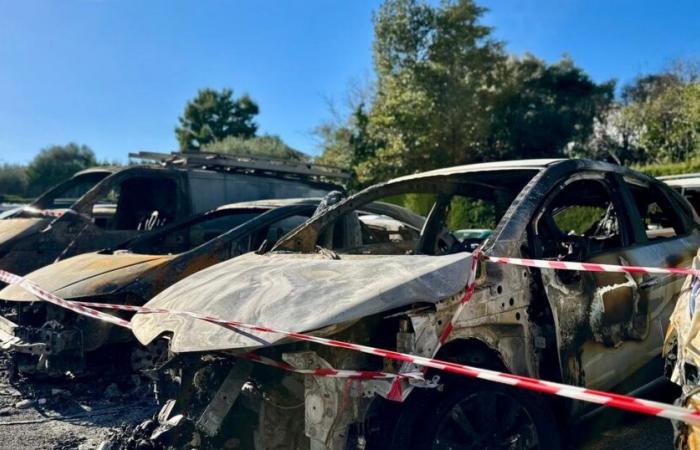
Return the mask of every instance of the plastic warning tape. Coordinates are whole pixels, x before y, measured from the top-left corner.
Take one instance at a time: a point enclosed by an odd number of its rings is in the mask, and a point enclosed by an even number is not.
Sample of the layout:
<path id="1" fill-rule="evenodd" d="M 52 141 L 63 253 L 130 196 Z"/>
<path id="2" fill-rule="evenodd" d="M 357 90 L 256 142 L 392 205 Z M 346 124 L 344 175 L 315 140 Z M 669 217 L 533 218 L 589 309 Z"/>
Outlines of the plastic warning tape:
<path id="1" fill-rule="evenodd" d="M 0 270 L 0 281 L 20 286 L 41 299 L 48 302 L 82 315 L 106 321 L 124 328 L 132 329 L 130 322 L 110 314 L 104 313 L 93 308 L 109 309 L 132 312 L 153 313 L 166 313 L 171 311 L 163 309 L 155 309 L 129 305 L 119 305 L 104 303 L 67 301 L 41 288 L 33 282 L 24 278 L 5 271 Z M 397 374 L 378 371 L 368 371 L 340 370 L 327 368 L 309 369 L 298 369 L 286 363 L 273 360 L 257 354 L 250 353 L 239 356 L 247 359 L 286 370 L 308 375 L 327 377 L 368 379 L 411 378 L 423 381 L 422 373 L 415 373 Z M 203 316 L 191 313 L 179 312 L 183 314 L 204 320 Z"/>
<path id="2" fill-rule="evenodd" d="M 447 341 L 453 330 L 456 322 L 459 318 L 466 305 L 472 299 L 476 286 L 476 279 L 478 266 L 478 262 L 481 256 L 481 250 L 477 248 L 472 252 L 472 257 L 470 271 L 464 293 L 450 320 L 442 331 L 439 337 L 431 356 L 435 357 L 444 344 Z M 385 395 L 387 399 L 392 401 L 403 402 L 410 393 L 405 387 L 403 378 L 395 378 L 392 382 L 388 390 Z M 428 367 L 423 367 L 421 372 L 424 376 L 428 371 Z M 408 369 L 404 365 L 403 369 Z"/>
<path id="3" fill-rule="evenodd" d="M 40 210 L 38 215 L 44 216 L 57 218 L 62 216 L 68 211 L 64 210 L 54 211 L 55 210 Z"/>
<path id="4" fill-rule="evenodd" d="M 110 314 L 107 314 L 77 302 L 67 301 L 42 288 L 35 283 L 23 277 L 8 272 L 0 269 L 0 281 L 10 284 L 18 285 L 42 300 L 72 311 L 82 315 L 102 320 L 122 327 L 131 328 L 130 322 Z"/>
<path id="5" fill-rule="evenodd" d="M 259 325 L 249 324 L 237 321 L 220 319 L 215 317 L 184 311 L 175 311 L 143 307 L 80 302 L 85 306 L 122 310 L 137 311 L 143 313 L 158 313 L 181 314 L 224 326 L 243 328 L 259 332 L 279 334 L 295 340 L 314 343 L 330 347 L 346 349 L 461 375 L 495 382 L 515 387 L 620 409 L 660 417 L 682 421 L 694 425 L 700 425 L 700 413 L 686 408 L 638 398 L 559 383 L 469 366 L 442 360 L 414 355 L 300 333 L 286 331 Z"/>
<path id="6" fill-rule="evenodd" d="M 676 420 L 695 425 L 700 425 L 700 413 L 687 408 L 616 394 L 501 372 L 420 356 L 300 333 L 280 330 L 260 325 L 249 324 L 186 311 L 176 311 L 128 305 L 82 302 L 68 302 L 42 289 L 32 282 L 16 275 L 0 270 L 0 279 L 10 284 L 17 284 L 43 300 L 83 315 L 107 321 L 116 325 L 131 328 L 131 324 L 123 319 L 98 311 L 92 308 L 107 308 L 117 310 L 146 313 L 165 313 L 183 315 L 225 326 L 243 328 L 259 332 L 279 334 L 295 340 L 314 343 L 335 348 L 341 348 L 465 376 L 499 383 L 515 387 L 644 414 Z M 640 273 L 640 269 L 644 269 L 644 273 L 695 274 L 687 269 L 632 268 L 628 270 L 621 270 L 621 266 L 606 266 L 617 272 Z M 493 262 L 523 265 L 527 262 L 535 263 L 537 260 L 523 260 L 519 259 L 488 257 Z M 549 268 L 570 270 L 607 271 L 604 265 L 593 265 L 597 268 L 545 267 Z M 276 366 L 283 368 L 286 364 L 274 362 Z M 353 371 L 359 379 L 361 371 Z M 267 363 L 273 360 L 265 359 Z"/>
<path id="7" fill-rule="evenodd" d="M 478 264 L 478 262 L 481 256 L 481 251 L 477 248 L 472 254 L 472 258 L 470 271 L 465 292 L 450 321 L 446 326 L 439 338 L 439 342 L 433 352 L 433 357 L 437 354 L 442 345 L 447 341 L 453 330 L 456 322 L 466 305 L 472 299 L 476 286 L 476 279 Z"/>
<path id="8" fill-rule="evenodd" d="M 531 259 L 488 256 L 482 257 L 488 261 L 501 264 L 513 265 L 549 269 L 594 272 L 609 272 L 635 274 L 660 274 L 683 275 L 700 275 L 700 270 L 688 268 L 669 268 L 617 265 L 560 261 Z"/>
<path id="9" fill-rule="evenodd" d="M 254 353 L 236 354 L 236 356 L 270 366 L 284 370 L 302 374 L 323 377 L 339 378 L 362 379 L 386 379 L 401 378 L 412 379 L 423 382 L 424 380 L 423 374 L 418 372 L 404 373 L 399 374 L 380 371 L 373 371 L 351 370 L 328 368 L 302 369 L 294 367 L 287 363 L 278 361 Z"/>

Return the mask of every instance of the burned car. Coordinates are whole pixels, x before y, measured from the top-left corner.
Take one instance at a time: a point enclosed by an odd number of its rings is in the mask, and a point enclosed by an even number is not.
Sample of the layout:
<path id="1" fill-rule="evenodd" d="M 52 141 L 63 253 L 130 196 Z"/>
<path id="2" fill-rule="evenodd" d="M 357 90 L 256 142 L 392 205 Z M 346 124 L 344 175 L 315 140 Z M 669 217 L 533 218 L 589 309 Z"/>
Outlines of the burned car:
<path id="1" fill-rule="evenodd" d="M 0 248 L 9 246 L 15 241 L 20 240 L 26 236 L 33 234 L 46 227 L 52 220 L 61 215 L 94 186 L 105 178 L 114 173 L 116 169 L 108 167 L 98 167 L 78 172 L 72 177 L 47 191 L 30 204 L 25 206 L 19 206 L 5 210 L 0 215 Z"/>
<path id="2" fill-rule="evenodd" d="M 681 388 L 680 397 L 677 402 L 681 405 L 700 411 L 700 370 L 700 312 L 698 312 L 698 296 L 700 292 L 700 281 L 697 276 L 687 276 L 680 295 L 670 319 L 664 346 L 664 356 L 666 363 L 666 376 Z M 700 448 L 700 427 L 677 422 L 674 427 L 676 448 L 680 450 Z M 700 248 L 692 264 L 693 269 L 700 270 Z"/>
<path id="3" fill-rule="evenodd" d="M 616 165 L 585 160 L 532 160 L 468 165 L 407 176 L 367 188 L 293 230 L 265 254 L 250 253 L 202 270 L 161 292 L 146 305 L 171 311 L 192 311 L 205 315 L 431 357 L 463 296 L 471 268 L 474 241 L 455 238 L 455 230 L 493 229 L 481 245 L 483 255 L 648 266 L 688 266 L 700 242 L 700 227 L 690 205 L 679 194 L 657 180 Z M 391 381 L 304 376 L 244 359 L 251 351 L 295 369 L 417 371 L 411 365 L 342 349 L 300 343 L 280 335 L 224 326 L 176 313 L 139 313 L 132 318 L 133 332 L 144 345 L 166 337 L 172 357 L 163 367 L 160 396 L 167 398 L 150 439 L 162 447 L 233 448 L 558 448 L 560 428 L 591 411 L 590 405 L 433 371 L 426 372 L 425 382 L 404 383 L 404 402 L 387 401 Z M 662 376 L 661 351 L 663 332 L 683 281 L 665 276 L 544 270 L 479 261 L 475 292 L 454 323 L 453 331 L 436 356 L 441 359 L 590 388 L 628 393 L 643 388 Z M 366 204 L 383 199 L 405 205 L 428 205 L 427 219 L 418 237 L 377 244 L 354 232 L 357 214 Z"/>
<path id="4" fill-rule="evenodd" d="M 44 267 L 25 276 L 63 299 L 127 305 L 141 305 L 167 287 L 197 271 L 264 246 L 270 246 L 289 231 L 312 216 L 319 206 L 320 199 L 278 199 L 225 205 L 187 220 L 138 237 L 110 249 L 75 256 Z M 127 331 L 40 301 L 19 286 L 8 286 L 0 292 L 0 299 L 5 305 L 5 315 L 0 317 L 0 348 L 13 353 L 16 368 L 25 374 L 62 375 L 68 371 L 75 375 L 83 372 L 91 356 L 98 359 L 104 354 L 129 356 L 129 364 L 120 365 L 135 371 L 151 367 L 165 349 L 161 346 L 144 349 L 130 345 L 134 336 Z M 389 234 L 417 236 L 424 222 L 423 218 L 397 205 L 373 203 L 362 209 L 359 219 L 365 232 L 371 235 L 371 239 L 389 241 Z"/>
<path id="5" fill-rule="evenodd" d="M 19 275 L 23 275 L 60 259 L 116 245 L 141 233 L 188 218 L 194 214 L 231 202 L 277 198 L 320 197 L 333 190 L 342 190 L 342 182 L 348 178 L 346 173 L 329 167 L 248 157 L 223 156 L 205 153 L 169 155 L 168 154 L 136 154 L 140 158 L 158 160 L 158 164 L 128 166 L 116 169 L 93 169 L 80 173 L 66 183 L 52 190 L 30 205 L 15 211 L 0 221 L 0 268 Z"/>

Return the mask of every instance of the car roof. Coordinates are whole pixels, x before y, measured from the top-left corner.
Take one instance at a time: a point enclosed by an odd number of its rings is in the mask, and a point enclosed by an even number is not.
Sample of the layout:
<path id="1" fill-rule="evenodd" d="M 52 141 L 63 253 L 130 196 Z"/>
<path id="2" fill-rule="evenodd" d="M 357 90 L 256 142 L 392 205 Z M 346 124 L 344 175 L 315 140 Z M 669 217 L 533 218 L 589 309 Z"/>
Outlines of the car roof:
<path id="1" fill-rule="evenodd" d="M 232 209 L 249 208 L 274 208 L 293 205 L 302 205 L 307 204 L 312 205 L 316 205 L 321 202 L 321 198 L 291 198 L 287 199 L 270 199 L 240 202 L 222 205 L 212 211 L 219 211 Z"/>
<path id="2" fill-rule="evenodd" d="M 112 174 L 124 169 L 124 167 L 116 166 L 94 166 L 96 167 L 91 167 L 80 171 L 74 174 L 74 177 L 90 173 L 105 173 Z"/>
<path id="3" fill-rule="evenodd" d="M 437 169 L 412 175 L 409 175 L 393 179 L 388 183 L 400 182 L 413 179 L 427 178 L 437 176 L 447 176 L 473 172 L 504 170 L 531 169 L 543 169 L 551 165 L 561 162 L 566 161 L 566 159 L 560 159 L 550 158 L 548 159 L 535 159 L 515 160 L 479 163 Z"/>

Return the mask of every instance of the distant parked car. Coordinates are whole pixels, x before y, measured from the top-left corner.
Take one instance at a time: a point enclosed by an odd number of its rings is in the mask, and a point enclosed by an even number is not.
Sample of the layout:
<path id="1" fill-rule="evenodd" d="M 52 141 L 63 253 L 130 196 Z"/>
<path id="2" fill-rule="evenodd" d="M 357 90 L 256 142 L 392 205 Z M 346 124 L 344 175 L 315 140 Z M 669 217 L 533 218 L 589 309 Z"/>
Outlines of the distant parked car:
<path id="1" fill-rule="evenodd" d="M 118 304 L 141 305 L 170 285 L 202 269 L 259 248 L 264 244 L 270 247 L 282 236 L 311 217 L 319 205 L 320 199 L 276 199 L 226 205 L 196 216 L 190 219 L 135 238 L 114 248 L 72 257 L 44 267 L 25 276 L 44 288 L 66 299 Z M 108 345 L 133 343 L 133 335 L 117 327 L 76 314 L 43 302 L 36 302 L 36 297 L 17 286 L 8 286 L 0 292 L 0 298 L 5 304 L 5 313 L 0 318 L 0 348 L 14 353 L 16 366 L 21 372 L 61 375 L 69 371 L 75 374 L 81 373 L 94 352 Z M 425 220 L 398 206 L 387 204 L 370 204 L 362 209 L 358 218 L 368 239 L 389 243 L 392 233 L 417 235 Z M 161 345 L 148 350 L 128 345 L 128 352 L 115 352 L 113 347 L 108 354 L 130 354 L 130 368 L 134 370 L 150 367 L 167 349 Z M 404 225 L 394 217 L 405 219 L 411 225 Z"/>
<path id="2" fill-rule="evenodd" d="M 658 179 L 664 182 L 678 191 L 689 201 L 699 215 L 700 213 L 700 173 L 693 173 L 691 174 L 687 174 L 667 176 L 658 177 Z"/>
<path id="3" fill-rule="evenodd" d="M 57 260 L 115 245 L 141 233 L 188 218 L 193 215 L 227 203 L 272 198 L 320 197 L 333 190 L 343 190 L 342 183 L 348 175 L 336 169 L 309 164 L 248 157 L 221 156 L 215 154 L 195 153 L 170 155 L 156 154 L 136 155 L 159 161 L 159 164 L 90 169 L 82 172 L 38 198 L 35 202 L 14 212 L 0 221 L 0 269 L 23 275 Z"/>

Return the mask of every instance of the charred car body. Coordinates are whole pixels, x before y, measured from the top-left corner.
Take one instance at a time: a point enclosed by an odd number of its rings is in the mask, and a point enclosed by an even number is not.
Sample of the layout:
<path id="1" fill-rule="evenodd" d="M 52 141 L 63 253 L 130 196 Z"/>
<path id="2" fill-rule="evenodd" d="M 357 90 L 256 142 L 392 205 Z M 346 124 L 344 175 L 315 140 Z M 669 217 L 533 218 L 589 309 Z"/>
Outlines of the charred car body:
<path id="1" fill-rule="evenodd" d="M 82 172 L 65 184 L 53 189 L 29 206 L 15 211 L 0 221 L 0 268 L 17 274 L 23 275 L 60 259 L 116 245 L 140 233 L 185 219 L 196 213 L 206 211 L 226 203 L 273 198 L 319 197 L 332 190 L 343 189 L 329 180 L 344 182 L 348 175 L 343 172 L 329 167 L 248 157 L 221 156 L 207 153 L 166 155 L 168 154 L 136 154 L 140 158 L 160 161 L 160 165 L 129 166 L 117 169 L 92 169 Z"/>
<path id="2" fill-rule="evenodd" d="M 688 276 L 685 280 L 682 291 L 671 317 L 665 340 L 664 353 L 667 377 L 681 388 L 681 393 L 678 404 L 700 410 L 700 316 L 699 308 L 700 280 L 694 276 Z M 700 427 L 677 422 L 674 427 L 676 434 L 676 446 L 679 450 L 694 449 L 700 448 Z M 700 248 L 698 254 L 693 261 L 692 267 L 700 271 Z"/>
<path id="3" fill-rule="evenodd" d="M 165 290 L 146 305 L 156 308 L 191 311 L 238 321 L 430 356 L 464 293 L 475 243 L 488 255 L 650 266 L 687 266 L 700 242 L 699 221 L 681 195 L 654 179 L 615 165 L 583 160 L 535 160 L 461 166 L 401 178 L 367 188 L 292 231 L 266 254 L 249 254 L 202 270 Z M 251 350 L 301 369 L 314 368 L 413 371 L 417 368 L 346 350 L 311 346 L 270 334 L 232 329 L 179 314 L 137 314 L 132 320 L 137 338 L 146 345 L 166 335 L 173 356 L 162 369 L 161 396 L 168 397 L 152 437 L 159 445 L 210 447 L 235 444 L 243 448 L 481 448 L 488 445 L 512 448 L 552 448 L 558 445 L 557 426 L 590 411 L 584 404 L 539 396 L 499 385 L 429 372 L 424 388 L 406 387 L 411 393 L 401 405 L 385 400 L 389 381 L 303 377 L 235 357 Z M 456 322 L 448 342 L 439 350 L 438 358 L 592 388 L 629 392 L 656 381 L 663 373 L 660 366 L 663 331 L 683 281 L 672 277 L 542 270 L 481 262 L 474 295 Z M 353 215 L 366 204 L 382 198 L 431 204 L 421 235 L 378 245 L 352 232 Z M 454 237 L 451 231 L 484 228 L 484 220 L 474 224 L 472 211 L 490 216 L 494 229 L 483 243 Z"/>
<path id="4" fill-rule="evenodd" d="M 278 199 L 225 205 L 187 220 L 135 238 L 111 249 L 75 256 L 41 268 L 25 277 L 62 298 L 75 301 L 94 301 L 114 304 L 141 305 L 167 287 L 193 273 L 215 264 L 259 248 L 263 245 L 270 247 L 282 236 L 312 216 L 319 206 L 320 199 Z M 6 315 L 0 317 L 0 348 L 14 353 L 17 368 L 22 372 L 61 375 L 69 371 L 76 375 L 84 369 L 86 355 L 93 354 L 107 345 L 133 343 L 133 335 L 125 330 L 81 316 L 41 301 L 20 287 L 8 286 L 0 292 L 0 300 L 7 302 Z M 418 235 L 424 219 L 399 206 L 374 203 L 366 206 L 359 218 L 367 233 L 374 233 L 375 238 L 382 233 L 400 233 Z M 131 370 L 151 368 L 165 348 L 159 345 L 147 350 L 128 345 Z M 109 353 L 114 355 L 114 346 Z"/>

